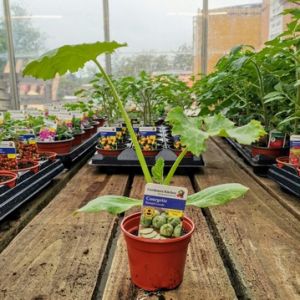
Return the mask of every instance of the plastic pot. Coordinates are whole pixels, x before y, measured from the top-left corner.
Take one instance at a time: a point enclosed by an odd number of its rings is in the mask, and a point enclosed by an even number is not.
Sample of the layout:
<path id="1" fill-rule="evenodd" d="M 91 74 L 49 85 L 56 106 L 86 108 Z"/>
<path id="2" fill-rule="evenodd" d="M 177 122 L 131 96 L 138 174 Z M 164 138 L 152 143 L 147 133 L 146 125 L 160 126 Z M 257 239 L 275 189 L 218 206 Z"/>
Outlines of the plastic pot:
<path id="1" fill-rule="evenodd" d="M 105 121 L 105 119 L 103 118 L 96 118 L 94 119 L 97 123 L 98 121 L 97 127 L 102 127 L 104 125 Z"/>
<path id="2" fill-rule="evenodd" d="M 263 147 L 252 145 L 251 147 L 251 151 L 252 157 L 255 157 L 257 155 L 263 155 L 269 157 L 271 157 L 275 159 L 277 157 L 288 155 L 289 149 L 290 148 L 273 148 Z"/>
<path id="3" fill-rule="evenodd" d="M 116 157 L 127 147 L 118 148 L 120 149 L 110 150 L 105 150 L 96 146 L 96 148 L 97 152 L 103 155 L 103 156 Z"/>
<path id="4" fill-rule="evenodd" d="M 95 127 L 91 126 L 87 128 L 84 128 L 84 134 L 82 138 L 84 140 L 85 140 L 91 137 L 92 133 L 94 129 L 94 128 Z"/>
<path id="5" fill-rule="evenodd" d="M 56 159 L 57 155 L 57 153 L 53 152 L 44 152 L 46 151 L 42 152 L 38 151 L 38 154 L 41 155 L 46 156 L 47 158 L 47 160 L 54 161 Z"/>
<path id="6" fill-rule="evenodd" d="M 74 134 L 74 139 L 72 143 L 72 147 L 75 147 L 81 144 L 83 140 L 83 137 L 85 132 L 83 130 L 82 132 L 78 134 Z"/>
<path id="7" fill-rule="evenodd" d="M 188 246 L 191 236 L 194 231 L 194 224 L 191 219 L 184 217 L 183 226 L 187 233 L 183 236 L 178 238 L 173 238 L 161 240 L 154 240 L 142 238 L 134 235 L 138 230 L 141 213 L 136 213 L 123 219 L 121 226 L 122 231 L 124 235 L 127 246 L 128 255 L 131 277 L 132 282 L 139 287 L 147 291 L 154 291 L 162 289 L 173 289 L 180 285 L 183 279 L 184 270 Z"/>
<path id="8" fill-rule="evenodd" d="M 99 123 L 100 122 L 95 122 L 97 121 L 93 122 L 92 123 L 93 127 L 91 131 L 91 135 L 96 134 L 97 133 L 97 129 L 99 126 L 98 127 Z"/>
<path id="9" fill-rule="evenodd" d="M 37 173 L 39 170 L 39 162 L 34 160 L 24 159 L 19 159 L 18 161 L 17 159 L 18 169 L 14 170 L 11 170 L 11 171 L 16 173 L 21 172 L 32 171 L 30 172 Z M 29 163 L 32 165 L 29 167 L 22 167 L 18 166 L 22 163 Z"/>
<path id="10" fill-rule="evenodd" d="M 3 176 L 10 177 L 10 179 L 8 179 L 5 181 L 0 182 L 0 185 L 5 185 L 9 187 L 10 188 L 12 188 L 16 186 L 17 175 L 18 177 L 17 173 L 5 170 L 0 170 L 0 176 Z"/>
<path id="11" fill-rule="evenodd" d="M 37 141 L 38 149 L 41 152 L 54 152 L 58 154 L 65 154 L 70 152 L 72 148 L 72 145 L 74 138 L 70 138 L 72 139 L 69 139 L 57 141 L 46 142 L 42 141 Z"/>

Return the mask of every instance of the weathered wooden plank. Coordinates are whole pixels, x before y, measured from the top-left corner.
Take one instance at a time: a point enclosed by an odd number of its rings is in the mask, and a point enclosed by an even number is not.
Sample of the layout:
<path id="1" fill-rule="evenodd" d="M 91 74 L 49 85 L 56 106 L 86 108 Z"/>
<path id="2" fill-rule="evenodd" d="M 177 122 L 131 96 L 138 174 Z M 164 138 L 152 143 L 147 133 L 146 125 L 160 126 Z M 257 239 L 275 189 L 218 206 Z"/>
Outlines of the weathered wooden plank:
<path id="1" fill-rule="evenodd" d="M 78 173 L 44 210 L 34 218 L 0 255 L 0 299 L 91 299 L 101 267 L 105 258 L 106 252 L 114 231 L 116 218 L 106 213 L 73 215 L 74 210 L 80 207 L 89 200 L 100 194 L 123 194 L 127 188 L 128 176 L 122 175 L 107 176 L 102 174 L 98 174 L 95 170 L 85 166 Z"/>
<path id="2" fill-rule="evenodd" d="M 37 195 L 35 198 L 19 207 L 12 217 L 10 216 L 1 222 L 0 227 L 0 252 L 4 249 L 15 236 L 32 220 L 34 216 L 38 214 L 64 187 L 67 183 L 81 168 L 86 162 L 89 157 L 85 157 L 77 162 L 70 170 L 66 170 L 56 177 L 49 185 L 49 186 Z"/>
<path id="3" fill-rule="evenodd" d="M 179 299 L 235 299 L 235 293 L 232 287 L 223 264 L 210 233 L 205 220 L 200 210 L 192 208 L 187 208 L 187 214 L 195 221 L 196 229 L 189 247 L 185 273 L 183 282 L 178 289 L 172 291 L 162 292 L 164 299 L 174 300 Z M 118 242 L 108 278 L 107 283 L 103 292 L 103 299 L 157 299 L 158 296 L 151 296 L 143 291 L 135 288 L 131 283 L 127 257 L 126 246 L 123 237 L 119 236 Z M 130 196 L 137 198 L 141 198 L 144 191 L 144 181 L 142 177 L 135 177 Z M 191 194 L 193 190 L 189 177 L 180 176 L 176 176 L 172 184 L 186 186 Z"/>
<path id="4" fill-rule="evenodd" d="M 235 275 L 237 286 L 242 289 L 242 297 L 253 299 L 299 299 L 299 272 L 300 268 L 299 257 L 300 252 L 299 243 L 300 238 L 299 225 L 297 218 L 286 209 L 256 181 L 229 157 L 223 153 L 223 149 L 210 142 L 209 149 L 205 155 L 206 167 L 203 176 L 196 176 L 196 180 L 201 188 L 217 184 L 231 182 L 238 182 L 248 186 L 250 190 L 245 198 L 231 203 L 225 206 L 213 208 L 207 211 L 210 224 L 214 228 L 222 246 L 225 247 L 230 266 Z"/>
<path id="5" fill-rule="evenodd" d="M 233 151 L 226 141 L 216 138 L 212 140 L 231 158 L 246 172 L 255 180 L 261 185 L 271 194 L 287 209 L 292 213 L 300 220 L 300 202 L 298 198 L 281 190 L 280 186 L 277 183 L 270 179 L 258 176 L 254 173 L 252 167 L 246 164 L 243 159 L 239 157 L 235 151 Z"/>

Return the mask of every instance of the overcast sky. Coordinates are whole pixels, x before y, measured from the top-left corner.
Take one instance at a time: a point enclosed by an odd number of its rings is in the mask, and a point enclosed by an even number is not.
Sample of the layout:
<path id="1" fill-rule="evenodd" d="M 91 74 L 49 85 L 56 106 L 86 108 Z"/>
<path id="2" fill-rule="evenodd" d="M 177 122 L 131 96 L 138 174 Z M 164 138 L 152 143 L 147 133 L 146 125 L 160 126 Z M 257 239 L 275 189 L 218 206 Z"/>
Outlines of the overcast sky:
<path id="1" fill-rule="evenodd" d="M 193 28 L 192 24 L 193 16 L 202 5 L 202 0 L 110 0 L 110 8 L 111 38 L 121 42 L 127 42 L 129 46 L 125 51 L 127 52 L 154 51 L 169 51 L 177 49 L 180 45 L 185 44 L 192 45 L 192 39 Z M 11 4 L 18 3 L 27 9 L 29 15 L 33 16 L 32 22 L 35 26 L 40 28 L 41 32 L 46 33 L 46 47 L 53 48 L 66 44 L 72 44 L 84 42 L 92 42 L 98 40 L 103 40 L 102 19 L 102 0 L 11 0 Z M 222 7 L 226 6 L 257 3 L 262 2 L 259 0 L 210 0 L 210 8 Z"/>

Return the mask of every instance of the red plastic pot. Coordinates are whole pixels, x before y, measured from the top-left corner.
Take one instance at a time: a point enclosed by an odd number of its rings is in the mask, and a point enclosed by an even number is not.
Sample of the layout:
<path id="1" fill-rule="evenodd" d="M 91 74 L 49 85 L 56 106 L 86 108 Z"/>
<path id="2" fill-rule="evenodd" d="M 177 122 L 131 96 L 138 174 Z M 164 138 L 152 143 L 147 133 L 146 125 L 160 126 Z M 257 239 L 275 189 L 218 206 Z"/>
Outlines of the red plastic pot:
<path id="1" fill-rule="evenodd" d="M 54 152 L 58 154 L 65 154 L 70 152 L 72 148 L 72 145 L 74 138 L 70 138 L 72 139 L 68 139 L 59 141 L 45 142 L 41 141 L 37 141 L 38 149 L 41 152 Z"/>
<path id="2" fill-rule="evenodd" d="M 0 176 L 6 176 L 11 178 L 7 180 L 0 183 L 0 185 L 5 185 L 9 187 L 10 188 L 12 188 L 16 186 L 17 175 L 18 177 L 17 173 L 5 170 L 0 170 Z"/>
<path id="3" fill-rule="evenodd" d="M 37 173 L 39 170 L 39 162 L 34 160 L 24 159 L 20 159 L 18 160 L 17 161 L 18 165 L 18 169 L 14 170 L 12 170 L 10 171 L 16 173 L 20 172 L 23 172 L 30 171 L 34 173 Z M 19 163 L 28 163 L 28 162 L 32 164 L 33 165 L 29 167 L 21 168 L 19 167 Z"/>
<path id="4" fill-rule="evenodd" d="M 195 227 L 191 219 L 184 217 L 183 224 L 186 233 L 183 237 L 160 240 L 154 240 L 142 238 L 133 234 L 138 231 L 138 229 L 141 213 L 136 213 L 127 217 L 122 221 L 121 226 L 127 246 L 128 255 L 131 277 L 132 282 L 139 287 L 147 291 L 153 291 L 161 289 L 173 289 L 180 285 L 183 279 L 184 270 L 188 245 Z"/>
<path id="5" fill-rule="evenodd" d="M 289 157 L 287 156 L 282 156 L 284 157 L 280 157 L 276 158 L 277 166 L 279 168 L 281 168 L 286 165 L 286 166 L 297 167 L 293 165 L 289 162 Z"/>
<path id="6" fill-rule="evenodd" d="M 180 150 L 173 150 L 177 157 L 178 156 L 180 155 L 182 151 Z M 185 157 L 189 157 L 189 158 L 193 156 L 193 154 L 189 151 L 188 151 L 185 156 Z"/>
<path id="7" fill-rule="evenodd" d="M 81 144 L 83 140 L 83 137 L 85 132 L 83 130 L 82 133 L 76 134 L 74 134 L 74 139 L 72 143 L 72 147 L 75 147 Z"/>
<path id="8" fill-rule="evenodd" d="M 97 130 L 99 122 L 92 122 L 93 127 L 91 132 L 91 136 L 92 135 L 97 133 Z"/>
<path id="9" fill-rule="evenodd" d="M 51 161 L 54 161 L 56 159 L 57 155 L 57 153 L 53 152 L 47 152 L 43 151 L 43 152 L 38 151 L 39 156 L 40 155 L 44 155 L 48 157 L 46 158 Z"/>
<path id="10" fill-rule="evenodd" d="M 124 147 L 119 149 L 113 150 L 105 150 L 96 146 L 97 152 L 103 155 L 103 156 L 116 157 L 126 148 Z"/>
<path id="11" fill-rule="evenodd" d="M 262 155 L 274 158 L 282 156 L 288 155 L 289 149 L 287 148 L 275 148 L 261 147 L 253 145 L 252 144 L 251 151 L 253 157 L 255 157 L 257 155 Z"/>
<path id="12" fill-rule="evenodd" d="M 84 140 L 85 140 L 91 137 L 92 133 L 93 129 L 94 130 L 93 126 L 92 126 L 88 128 L 84 128 L 84 132 L 85 132 L 82 138 Z"/>
<path id="13" fill-rule="evenodd" d="M 103 118 L 96 118 L 94 119 L 97 123 L 98 121 L 97 127 L 102 127 L 104 125 L 105 121 L 105 119 Z"/>

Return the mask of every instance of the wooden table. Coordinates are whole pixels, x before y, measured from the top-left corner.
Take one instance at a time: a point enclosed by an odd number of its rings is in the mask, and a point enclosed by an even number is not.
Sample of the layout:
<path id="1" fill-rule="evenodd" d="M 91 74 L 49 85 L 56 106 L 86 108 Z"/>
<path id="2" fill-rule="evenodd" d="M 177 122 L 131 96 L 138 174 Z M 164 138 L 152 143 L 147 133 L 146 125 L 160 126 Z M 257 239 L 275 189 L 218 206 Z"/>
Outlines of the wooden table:
<path id="1" fill-rule="evenodd" d="M 283 192 L 273 183 L 267 179 L 258 178 L 232 151 L 226 143 L 220 140 L 209 141 L 208 151 L 204 155 L 206 166 L 200 174 L 191 177 L 183 176 L 175 176 L 173 184 L 186 186 L 190 192 L 215 184 L 230 182 L 239 182 L 251 188 L 246 197 L 222 207 L 203 209 L 188 208 L 187 213 L 196 223 L 196 229 L 189 247 L 183 283 L 176 290 L 159 293 L 150 294 L 138 289 L 131 284 L 125 244 L 119 229 L 120 217 L 115 217 L 106 213 L 73 215 L 73 211 L 98 195 L 110 194 L 129 195 L 137 198 L 143 195 L 144 182 L 141 176 L 114 175 L 110 176 L 100 173 L 88 166 L 84 166 L 40 213 L 36 215 L 2 252 L 0 256 L 0 299 L 93 299 L 188 299 L 300 299 L 299 273 L 300 269 L 299 258 L 300 251 L 299 246 L 300 237 L 299 226 L 300 212 L 298 199 Z"/>

